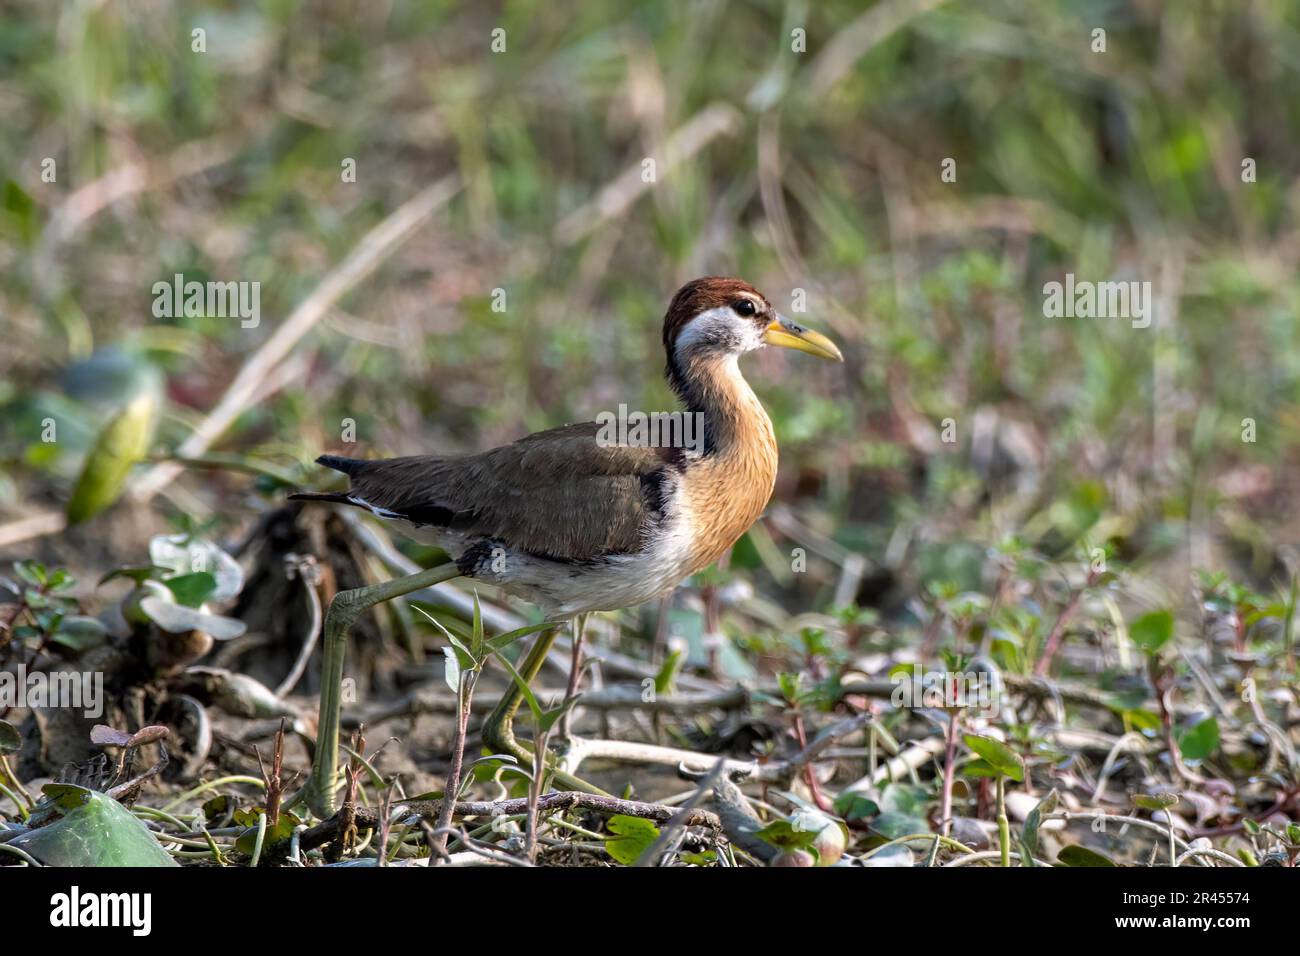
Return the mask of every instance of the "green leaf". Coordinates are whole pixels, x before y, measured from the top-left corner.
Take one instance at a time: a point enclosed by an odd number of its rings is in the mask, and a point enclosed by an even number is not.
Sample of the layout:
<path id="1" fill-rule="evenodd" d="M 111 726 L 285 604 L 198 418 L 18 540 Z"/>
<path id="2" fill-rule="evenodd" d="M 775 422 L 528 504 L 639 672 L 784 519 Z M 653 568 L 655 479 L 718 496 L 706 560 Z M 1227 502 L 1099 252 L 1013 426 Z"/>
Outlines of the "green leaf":
<path id="1" fill-rule="evenodd" d="M 983 779 L 995 779 L 1001 775 L 998 770 L 986 761 L 980 758 L 976 758 L 962 765 L 961 772 L 963 777 Z"/>
<path id="2" fill-rule="evenodd" d="M 607 830 L 616 836 L 605 842 L 605 849 L 616 861 L 624 865 L 632 865 L 651 847 L 661 831 L 651 821 L 637 817 L 622 815 L 610 816 L 607 822 Z"/>
<path id="3" fill-rule="evenodd" d="M 1174 635 L 1174 618 L 1169 610 L 1158 610 L 1143 615 L 1133 621 L 1129 628 L 1129 636 L 1137 647 L 1148 655 L 1155 655 Z"/>
<path id="4" fill-rule="evenodd" d="M 413 604 L 413 608 L 422 615 L 442 633 L 455 648 L 465 655 L 470 667 L 482 666 L 479 657 L 439 621 L 423 608 Z M 457 680 L 459 680 L 459 662 L 457 662 Z M 458 684 L 452 686 L 452 691 L 458 691 Z M 450 648 L 443 648 L 444 654 L 448 652 Z"/>
<path id="5" fill-rule="evenodd" d="M 848 821 L 867 819 L 876 815 L 880 812 L 879 806 L 872 800 L 860 792 L 845 790 L 836 797 L 833 808 L 838 815 Z"/>
<path id="6" fill-rule="evenodd" d="M 1142 732 L 1155 732 L 1161 727 L 1161 719 L 1158 714 L 1146 709 L 1132 709 L 1121 711 L 1122 716 L 1129 721 L 1133 729 Z"/>
<path id="7" fill-rule="evenodd" d="M 53 642 L 76 651 L 80 652 L 104 643 L 108 635 L 108 630 L 98 619 L 86 616 L 74 615 L 63 618 L 51 638 Z"/>
<path id="8" fill-rule="evenodd" d="M 771 822 L 756 832 L 757 836 L 778 849 L 786 850 L 809 849 L 815 843 L 819 831 L 796 827 L 790 820 L 778 819 Z"/>
<path id="9" fill-rule="evenodd" d="M 239 563 L 219 546 L 210 540 L 187 533 L 156 535 L 150 539 L 149 550 L 151 563 L 171 570 L 173 576 L 183 576 L 198 572 L 208 572 L 215 578 L 215 587 L 209 596 L 212 601 L 224 601 L 234 597 L 242 590 L 244 579 L 243 571 Z"/>
<path id="10" fill-rule="evenodd" d="M 964 743 L 998 773 L 1016 781 L 1023 780 L 1024 766 L 1021 758 L 1002 742 L 986 735 L 964 735 Z"/>
<path id="11" fill-rule="evenodd" d="M 1057 807 L 1059 800 L 1059 792 L 1054 788 L 1034 806 L 1026 817 L 1022 833 L 1022 843 L 1031 857 L 1039 854 L 1039 830 L 1043 817 L 1053 812 Z"/>
<path id="12" fill-rule="evenodd" d="M 36 587 L 43 586 L 47 580 L 45 567 L 37 561 L 30 559 L 26 559 L 13 564 L 15 573 L 23 582 Z"/>
<path id="13" fill-rule="evenodd" d="M 1169 792 L 1162 792 L 1154 794 L 1133 794 L 1132 801 L 1137 807 L 1151 811 L 1166 810 L 1178 804 L 1180 798 L 1177 794 Z"/>
<path id="14" fill-rule="evenodd" d="M 802 679 L 802 674 L 790 672 L 781 672 L 777 678 L 779 690 L 786 702 L 793 703 L 797 701 L 800 694 Z"/>
<path id="15" fill-rule="evenodd" d="M 125 486 L 133 467 L 147 455 L 152 439 L 156 416 L 157 394 L 151 389 L 147 389 L 134 398 L 105 426 L 88 456 L 67 508 L 68 523 L 76 525 L 93 517 L 115 502 Z"/>
<path id="16" fill-rule="evenodd" d="M 7 721 L 0 720 L 0 755 L 17 752 L 21 747 L 22 743 L 21 736 L 15 726 Z"/>
<path id="17" fill-rule="evenodd" d="M 891 783 L 882 788 L 878 802 L 882 811 L 888 812 L 892 811 L 922 818 L 931 799 L 930 793 L 925 787 L 908 783 Z"/>
<path id="18" fill-rule="evenodd" d="M 516 641 L 526 636 L 554 627 L 554 623 L 542 622 L 536 624 L 524 626 L 496 637 L 485 643 L 492 653 L 498 653 Z"/>
<path id="19" fill-rule="evenodd" d="M 34 244 L 40 232 L 40 226 L 36 203 L 32 197 L 14 179 L 5 179 L 3 193 L 3 211 L 5 224 L 10 232 L 21 240 L 21 244 L 29 246 Z"/>
<path id="20" fill-rule="evenodd" d="M 211 572 L 201 571 L 168 578 L 162 582 L 175 596 L 178 603 L 189 608 L 198 608 L 217 590 L 217 579 Z"/>
<path id="21" fill-rule="evenodd" d="M 1205 760 L 1218 749 L 1220 742 L 1220 729 L 1216 718 L 1211 716 L 1180 732 L 1177 737 L 1178 746 L 1184 758 L 1193 761 Z"/>
<path id="22" fill-rule="evenodd" d="M 75 584 L 75 579 L 71 577 L 65 569 L 59 568 L 51 572 L 48 577 L 47 586 L 50 591 L 58 591 L 65 590 L 71 587 Z"/>
<path id="23" fill-rule="evenodd" d="M 1069 867 L 1097 868 L 1102 867 L 1113 867 L 1117 865 L 1103 854 L 1079 845 L 1070 845 L 1062 849 L 1057 856 L 1058 862 Z"/>
<path id="24" fill-rule="evenodd" d="M 264 858 L 269 848 L 290 839 L 295 828 L 300 822 L 292 813 L 282 812 L 274 827 L 268 822 L 263 839 L 262 852 Z M 240 852 L 251 856 L 256 846 L 258 827 L 257 817 L 261 815 L 261 811 L 239 811 L 235 816 L 238 822 L 246 824 L 248 828 L 236 838 L 235 848 Z M 240 818 L 246 812 L 251 814 L 252 819 Z"/>
<path id="25" fill-rule="evenodd" d="M 563 702 L 557 707 L 542 713 L 538 719 L 538 727 L 540 731 L 545 732 L 550 730 L 565 712 L 572 708 L 578 702 L 578 695 Z"/>
<path id="26" fill-rule="evenodd" d="M 57 821 L 22 834 L 10 841 L 10 845 L 19 847 L 46 866 L 75 867 L 173 867 L 178 865 L 163 849 L 145 825 L 115 800 L 105 794 L 66 784 L 49 784 L 42 788 L 43 792 L 54 799 L 66 813 Z"/>
<path id="27" fill-rule="evenodd" d="M 717 856 L 716 852 L 712 850 L 700 852 L 682 852 L 678 854 L 678 858 L 681 862 L 689 865 L 702 866 L 707 866 L 717 861 Z"/>
<path id="28" fill-rule="evenodd" d="M 677 675 L 685 661 L 684 649 L 678 648 L 668 650 L 662 665 L 654 677 L 654 686 L 657 694 L 667 694 L 671 692 Z"/>
<path id="29" fill-rule="evenodd" d="M 926 819 L 895 811 L 885 811 L 878 815 L 870 825 L 870 829 L 888 839 L 895 839 L 912 834 L 922 834 L 930 832 L 930 827 Z"/>
<path id="30" fill-rule="evenodd" d="M 535 695 L 526 681 L 510 661 L 503 655 L 498 655 L 498 658 L 508 671 L 523 695 L 535 720 L 540 723 L 543 717 L 543 711 Z"/>
<path id="31" fill-rule="evenodd" d="M 95 792 L 87 788 L 72 784 L 60 783 L 51 783 L 42 786 L 42 792 L 55 806 L 65 811 L 70 811 L 87 804 Z"/>

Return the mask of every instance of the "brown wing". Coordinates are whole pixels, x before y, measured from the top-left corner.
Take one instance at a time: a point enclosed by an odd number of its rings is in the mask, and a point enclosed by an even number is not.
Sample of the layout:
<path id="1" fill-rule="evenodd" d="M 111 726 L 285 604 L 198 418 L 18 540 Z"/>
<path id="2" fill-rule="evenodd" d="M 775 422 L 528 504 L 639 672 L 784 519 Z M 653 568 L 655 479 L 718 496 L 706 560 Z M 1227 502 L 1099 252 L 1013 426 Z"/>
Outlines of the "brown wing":
<path id="1" fill-rule="evenodd" d="M 558 559 L 584 560 L 611 553 L 630 553 L 640 550 L 662 504 L 663 485 L 672 471 L 673 450 L 644 447 L 604 446 L 595 440 L 601 425 L 591 422 L 548 430 L 479 454 L 457 458 L 418 456 L 354 463 L 351 494 L 418 524 L 449 528 L 469 536 L 498 539 L 509 547 Z"/>

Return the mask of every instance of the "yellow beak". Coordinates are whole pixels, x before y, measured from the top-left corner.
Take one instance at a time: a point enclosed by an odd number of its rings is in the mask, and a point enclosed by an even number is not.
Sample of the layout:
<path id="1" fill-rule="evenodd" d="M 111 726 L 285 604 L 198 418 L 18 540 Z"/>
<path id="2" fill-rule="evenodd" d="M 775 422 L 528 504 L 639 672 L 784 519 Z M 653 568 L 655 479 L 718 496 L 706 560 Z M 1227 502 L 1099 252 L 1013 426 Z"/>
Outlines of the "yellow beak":
<path id="1" fill-rule="evenodd" d="M 827 337 L 817 332 L 801 327 L 783 316 L 778 316 L 766 329 L 763 335 L 765 344 L 793 349 L 822 358 L 843 362 L 843 357 L 837 346 Z"/>

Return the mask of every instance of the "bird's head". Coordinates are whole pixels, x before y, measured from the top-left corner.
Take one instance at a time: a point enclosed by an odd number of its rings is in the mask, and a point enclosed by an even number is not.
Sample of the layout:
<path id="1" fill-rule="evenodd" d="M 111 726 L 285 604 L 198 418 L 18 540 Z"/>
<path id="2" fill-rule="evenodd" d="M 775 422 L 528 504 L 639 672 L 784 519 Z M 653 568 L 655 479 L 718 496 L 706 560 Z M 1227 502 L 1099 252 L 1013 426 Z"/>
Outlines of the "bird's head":
<path id="1" fill-rule="evenodd" d="M 739 355 L 769 345 L 795 349 L 826 359 L 844 361 L 840 351 L 831 340 L 778 314 L 765 297 L 745 281 L 732 278 L 706 277 L 690 281 L 677 291 L 665 316 L 663 335 L 670 377 L 676 377 L 705 359 Z"/>

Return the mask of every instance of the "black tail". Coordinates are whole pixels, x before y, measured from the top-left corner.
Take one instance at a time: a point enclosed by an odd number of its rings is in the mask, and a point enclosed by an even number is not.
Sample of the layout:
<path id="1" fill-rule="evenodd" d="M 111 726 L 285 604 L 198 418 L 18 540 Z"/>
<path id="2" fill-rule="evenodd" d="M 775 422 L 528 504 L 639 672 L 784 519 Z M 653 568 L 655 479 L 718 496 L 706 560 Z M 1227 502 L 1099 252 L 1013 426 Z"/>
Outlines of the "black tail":
<path id="1" fill-rule="evenodd" d="M 302 492 L 288 495 L 289 500 L 323 501 L 337 503 L 359 505 L 357 501 L 351 499 L 347 493 L 330 492 L 320 493 Z"/>
<path id="2" fill-rule="evenodd" d="M 317 463 L 350 476 L 354 476 L 369 462 L 365 460 L 355 459 L 332 455 L 323 455 L 316 458 Z"/>
<path id="3" fill-rule="evenodd" d="M 355 476 L 367 462 L 362 460 L 330 455 L 322 455 L 316 459 L 317 463 L 351 476 Z M 323 492 L 319 493 L 303 492 L 288 495 L 289 500 L 308 500 L 323 501 L 367 507 L 350 498 L 348 493 L 334 492 Z"/>

